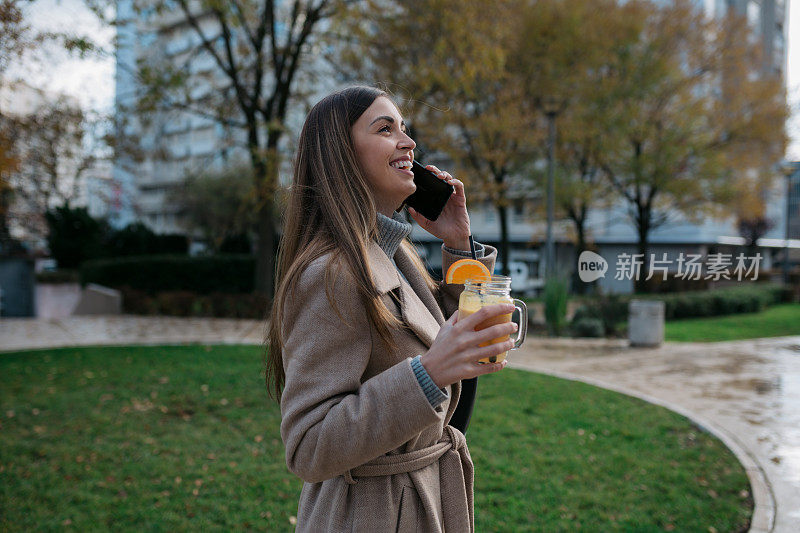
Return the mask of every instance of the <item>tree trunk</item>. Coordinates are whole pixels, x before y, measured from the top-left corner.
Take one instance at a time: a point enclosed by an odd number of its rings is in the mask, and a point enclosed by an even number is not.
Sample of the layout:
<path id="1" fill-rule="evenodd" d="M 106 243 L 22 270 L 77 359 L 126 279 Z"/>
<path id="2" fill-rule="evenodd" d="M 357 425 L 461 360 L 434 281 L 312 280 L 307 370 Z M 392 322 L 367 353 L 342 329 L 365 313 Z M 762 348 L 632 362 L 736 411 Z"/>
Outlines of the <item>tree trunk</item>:
<path id="1" fill-rule="evenodd" d="M 649 236 L 651 215 L 649 209 L 641 207 L 640 206 L 637 219 L 638 245 L 638 254 L 641 254 L 641 266 L 637 276 L 634 279 L 634 288 L 635 292 L 648 292 L 647 285 L 645 280 L 649 265 L 649 259 L 648 255 L 649 251 Z"/>
<path id="2" fill-rule="evenodd" d="M 255 170 L 256 192 L 258 196 L 257 231 L 256 261 L 254 287 L 256 293 L 264 295 L 271 301 L 274 295 L 275 280 L 276 234 L 275 211 L 275 193 L 277 189 L 279 164 L 277 147 L 280 134 L 272 131 L 267 140 L 267 146 L 266 157 L 260 156 L 258 148 L 251 147 L 251 161 Z"/>
<path id="3" fill-rule="evenodd" d="M 586 244 L 585 235 L 586 231 L 585 226 L 585 209 L 584 207 L 582 216 L 573 217 L 577 236 L 576 249 L 576 255 L 575 260 L 577 260 L 581 252 L 586 251 Z M 587 294 L 588 284 L 581 281 L 578 272 L 577 265 L 573 274 L 573 292 L 576 294 Z"/>
<path id="4" fill-rule="evenodd" d="M 0 190 L 0 243 L 5 242 L 10 240 L 10 231 L 8 225 L 8 209 L 11 203 L 10 198 L 10 192 Z"/>
<path id="5" fill-rule="evenodd" d="M 510 256 L 508 230 L 507 211 L 509 210 L 503 205 L 497 205 L 497 209 L 500 222 L 500 247 L 498 260 L 502 261 L 503 266 L 501 274 L 504 276 L 510 276 Z"/>

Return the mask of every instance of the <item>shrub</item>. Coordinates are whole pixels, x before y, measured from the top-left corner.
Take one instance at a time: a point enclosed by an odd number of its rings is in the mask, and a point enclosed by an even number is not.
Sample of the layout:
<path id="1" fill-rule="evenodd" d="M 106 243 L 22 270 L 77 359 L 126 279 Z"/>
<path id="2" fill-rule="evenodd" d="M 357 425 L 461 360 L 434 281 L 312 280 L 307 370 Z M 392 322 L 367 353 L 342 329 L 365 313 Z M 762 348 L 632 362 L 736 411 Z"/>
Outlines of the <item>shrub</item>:
<path id="1" fill-rule="evenodd" d="M 626 320 L 628 315 L 628 303 L 631 297 L 615 294 L 610 294 L 606 295 L 602 295 L 587 301 L 584 305 L 578 308 L 573 315 L 573 325 L 580 320 L 589 319 L 599 320 L 603 329 L 604 335 L 613 336 L 618 334 L 618 325 Z"/>
<path id="2" fill-rule="evenodd" d="M 81 283 L 94 283 L 115 288 L 127 287 L 153 294 L 166 291 L 187 291 L 200 294 L 209 294 L 213 292 L 234 293 L 247 293 L 253 291 L 255 261 L 252 256 L 242 255 L 219 255 L 204 257 L 172 256 L 143 256 L 115 259 L 98 260 L 85 263 L 81 268 Z"/>
<path id="3" fill-rule="evenodd" d="M 79 273 L 77 270 L 63 269 L 50 271 L 43 271 L 36 274 L 36 280 L 38 283 L 49 284 L 78 283 L 80 279 Z"/>
<path id="4" fill-rule="evenodd" d="M 550 333 L 555 335 L 559 335 L 566 321 L 566 312 L 568 296 L 568 285 L 566 280 L 555 278 L 547 281 L 544 288 L 545 310 L 545 317 Z"/>
<path id="5" fill-rule="evenodd" d="M 107 237 L 106 248 L 108 257 L 134 256 L 156 254 L 186 254 L 188 250 L 188 239 L 185 235 L 175 234 L 157 234 L 144 224 L 140 222 L 130 224 L 122 229 L 111 232 Z"/>
<path id="6" fill-rule="evenodd" d="M 250 254 L 253 248 L 252 246 L 250 237 L 245 233 L 229 236 L 225 238 L 219 248 L 219 252 L 223 254 Z"/>
<path id="7" fill-rule="evenodd" d="M 583 317 L 573 321 L 570 327 L 573 337 L 603 337 L 605 334 L 605 328 L 601 319 L 589 317 Z"/>
<path id="8" fill-rule="evenodd" d="M 86 261 L 110 257 L 131 256 L 154 254 L 184 254 L 188 253 L 189 241 L 185 235 L 175 234 L 157 234 L 141 222 L 132 223 L 122 229 L 113 230 L 105 220 L 91 217 L 85 207 L 71 208 L 68 203 L 63 206 L 52 209 L 44 215 L 48 224 L 48 245 L 51 255 L 58 263 L 59 268 L 76 268 Z"/>
<path id="9" fill-rule="evenodd" d="M 727 288 L 693 293 L 681 293 L 669 295 L 661 295 L 657 297 L 665 302 L 665 316 L 667 320 L 700 317 L 717 316 L 740 313 L 757 312 L 782 301 L 784 292 L 782 286 L 770 284 L 757 284 L 753 286 Z"/>
<path id="10" fill-rule="evenodd" d="M 57 262 L 59 268 L 68 269 L 77 268 L 86 260 L 103 257 L 104 253 L 102 242 L 109 229 L 108 224 L 104 221 L 92 218 L 85 207 L 71 208 L 67 202 L 64 206 L 54 208 L 46 212 L 45 216 L 48 226 L 48 247 L 52 256 Z"/>
<path id="11" fill-rule="evenodd" d="M 591 318 L 602 320 L 606 336 L 619 334 L 619 325 L 628 318 L 628 305 L 631 299 L 656 299 L 665 302 L 665 320 L 718 316 L 739 313 L 758 312 L 769 306 L 784 301 L 786 292 L 782 286 L 764 283 L 698 292 L 686 292 L 670 294 L 604 295 L 586 301 L 584 305 L 578 308 L 573 316 L 573 325 L 582 319 Z"/>

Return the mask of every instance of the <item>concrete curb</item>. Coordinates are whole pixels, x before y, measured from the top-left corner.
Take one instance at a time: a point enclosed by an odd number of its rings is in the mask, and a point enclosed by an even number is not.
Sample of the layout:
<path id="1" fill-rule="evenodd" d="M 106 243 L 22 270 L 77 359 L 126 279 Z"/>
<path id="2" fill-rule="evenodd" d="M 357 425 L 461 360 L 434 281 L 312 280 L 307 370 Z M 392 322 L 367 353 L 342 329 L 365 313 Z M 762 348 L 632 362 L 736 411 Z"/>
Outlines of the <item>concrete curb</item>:
<path id="1" fill-rule="evenodd" d="M 607 383 L 599 380 L 551 370 L 522 363 L 509 363 L 508 367 L 534 372 L 572 381 L 577 381 L 640 399 L 649 403 L 661 406 L 685 417 L 723 442 L 733 453 L 745 469 L 750 483 L 754 502 L 754 508 L 749 531 L 753 533 L 769 533 L 773 531 L 775 521 L 776 509 L 775 497 L 771 486 L 762 467 L 754 456 L 732 435 L 709 420 L 676 404 L 653 397 L 646 394 Z"/>

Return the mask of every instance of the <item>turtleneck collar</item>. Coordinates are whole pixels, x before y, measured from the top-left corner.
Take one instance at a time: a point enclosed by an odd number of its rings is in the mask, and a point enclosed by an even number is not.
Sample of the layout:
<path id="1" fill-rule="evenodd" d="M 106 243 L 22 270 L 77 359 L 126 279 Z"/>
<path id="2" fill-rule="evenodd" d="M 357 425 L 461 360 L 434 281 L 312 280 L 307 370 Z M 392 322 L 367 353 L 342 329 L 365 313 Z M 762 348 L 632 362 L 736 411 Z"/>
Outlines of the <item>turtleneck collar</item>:
<path id="1" fill-rule="evenodd" d="M 381 213 L 377 213 L 378 236 L 377 241 L 382 250 L 386 253 L 389 258 L 392 259 L 401 243 L 412 231 L 412 225 L 404 220 L 400 213 L 394 212 L 391 219 Z"/>

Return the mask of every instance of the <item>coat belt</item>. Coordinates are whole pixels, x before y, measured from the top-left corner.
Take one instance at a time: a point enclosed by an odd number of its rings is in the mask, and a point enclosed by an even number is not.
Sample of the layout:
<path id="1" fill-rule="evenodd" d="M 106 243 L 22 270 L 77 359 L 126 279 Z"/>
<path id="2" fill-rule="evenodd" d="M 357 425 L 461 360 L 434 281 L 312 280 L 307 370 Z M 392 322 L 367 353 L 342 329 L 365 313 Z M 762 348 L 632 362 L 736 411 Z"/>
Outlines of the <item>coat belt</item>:
<path id="1" fill-rule="evenodd" d="M 440 487 L 442 498 L 442 508 L 445 530 L 450 531 L 466 532 L 474 530 L 473 503 L 473 467 L 464 435 L 457 428 L 447 425 L 440 440 L 432 446 L 401 454 L 384 455 L 357 467 L 350 469 L 342 475 L 348 484 L 357 484 L 356 477 L 373 477 L 409 473 L 414 481 L 414 473 L 440 460 Z M 423 507 L 429 507 L 423 500 Z"/>

